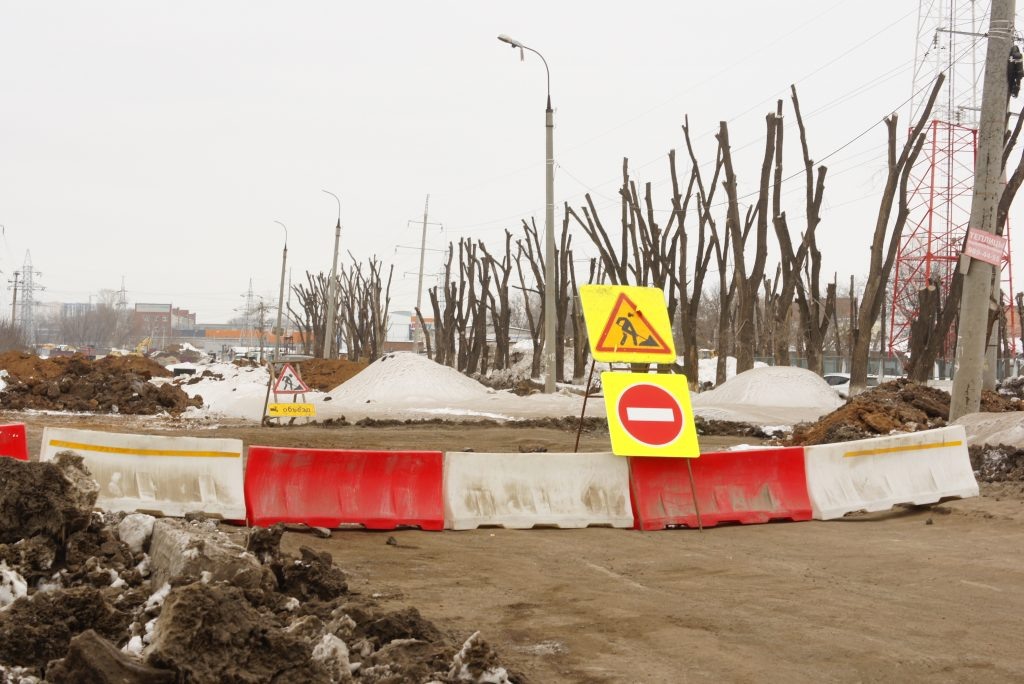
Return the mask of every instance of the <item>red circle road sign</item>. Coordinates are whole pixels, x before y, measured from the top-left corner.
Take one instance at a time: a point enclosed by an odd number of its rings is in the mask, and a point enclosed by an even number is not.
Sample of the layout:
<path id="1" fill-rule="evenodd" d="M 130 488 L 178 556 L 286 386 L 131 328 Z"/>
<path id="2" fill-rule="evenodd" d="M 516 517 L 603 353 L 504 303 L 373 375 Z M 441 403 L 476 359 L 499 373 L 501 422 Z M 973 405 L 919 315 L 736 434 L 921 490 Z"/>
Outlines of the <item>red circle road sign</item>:
<path id="1" fill-rule="evenodd" d="M 660 386 L 644 383 L 630 386 L 620 394 L 617 404 L 617 412 L 620 423 L 633 439 L 643 444 L 654 447 L 665 446 L 676 440 L 683 431 L 683 411 L 675 396 Z"/>

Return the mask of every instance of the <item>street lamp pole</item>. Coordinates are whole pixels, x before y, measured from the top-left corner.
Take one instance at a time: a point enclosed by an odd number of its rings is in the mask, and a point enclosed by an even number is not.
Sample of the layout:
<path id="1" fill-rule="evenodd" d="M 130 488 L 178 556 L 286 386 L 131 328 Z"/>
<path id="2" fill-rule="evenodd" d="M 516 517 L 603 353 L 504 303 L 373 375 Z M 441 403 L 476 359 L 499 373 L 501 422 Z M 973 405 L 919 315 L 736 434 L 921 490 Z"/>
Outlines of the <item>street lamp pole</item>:
<path id="1" fill-rule="evenodd" d="M 553 170 L 553 114 L 550 89 L 550 71 L 546 60 L 541 53 L 502 33 L 498 39 L 521 51 L 529 51 L 535 54 L 542 60 L 546 71 L 547 95 L 545 115 L 546 137 L 546 196 L 545 229 L 544 342 L 544 357 L 546 367 L 544 393 L 554 393 L 557 373 L 556 355 L 558 346 L 556 338 L 555 261 Z"/>
<path id="2" fill-rule="evenodd" d="M 328 287 L 327 313 L 324 345 L 322 358 L 326 359 L 331 358 L 331 354 L 335 335 L 336 312 L 337 264 L 341 232 L 340 215 L 341 207 L 340 198 L 335 194 L 327 190 L 322 191 L 334 197 L 338 204 L 338 215 L 336 227 L 332 267 Z"/>
<path id="3" fill-rule="evenodd" d="M 288 234 L 287 227 L 282 222 L 275 220 L 274 222 L 280 225 L 285 230 L 285 240 L 282 255 L 282 263 L 279 293 L 279 302 L 275 333 L 274 361 L 279 362 L 280 342 L 282 331 L 282 312 L 284 304 L 284 288 L 287 258 L 287 252 Z"/>

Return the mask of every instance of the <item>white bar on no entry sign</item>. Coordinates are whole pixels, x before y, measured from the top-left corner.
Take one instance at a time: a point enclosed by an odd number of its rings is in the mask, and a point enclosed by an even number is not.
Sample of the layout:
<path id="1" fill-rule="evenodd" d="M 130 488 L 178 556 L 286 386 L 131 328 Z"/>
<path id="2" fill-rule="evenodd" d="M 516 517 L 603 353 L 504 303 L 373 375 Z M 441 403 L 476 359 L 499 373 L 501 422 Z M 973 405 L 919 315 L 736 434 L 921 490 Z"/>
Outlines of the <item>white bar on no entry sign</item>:
<path id="1" fill-rule="evenodd" d="M 631 421 L 644 422 L 675 422 L 673 409 L 666 408 L 626 407 L 626 411 L 627 419 Z"/>

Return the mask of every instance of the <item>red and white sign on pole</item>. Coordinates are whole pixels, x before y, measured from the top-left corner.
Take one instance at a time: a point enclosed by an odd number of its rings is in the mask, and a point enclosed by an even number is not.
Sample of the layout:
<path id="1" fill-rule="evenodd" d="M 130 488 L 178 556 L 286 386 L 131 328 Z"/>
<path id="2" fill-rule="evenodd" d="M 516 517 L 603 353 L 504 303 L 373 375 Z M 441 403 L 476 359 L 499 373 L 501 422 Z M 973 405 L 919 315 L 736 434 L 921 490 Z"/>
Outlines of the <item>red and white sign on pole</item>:
<path id="1" fill-rule="evenodd" d="M 687 380 L 683 375 L 602 373 L 602 381 L 613 451 L 616 455 L 631 456 L 699 457 L 699 448 L 693 422 Z"/>
<path id="2" fill-rule="evenodd" d="M 1006 249 L 1007 240 L 1005 236 L 998 235 L 974 228 L 968 228 L 966 244 L 963 253 L 969 257 L 983 261 L 997 267 L 1001 266 L 1002 258 Z"/>

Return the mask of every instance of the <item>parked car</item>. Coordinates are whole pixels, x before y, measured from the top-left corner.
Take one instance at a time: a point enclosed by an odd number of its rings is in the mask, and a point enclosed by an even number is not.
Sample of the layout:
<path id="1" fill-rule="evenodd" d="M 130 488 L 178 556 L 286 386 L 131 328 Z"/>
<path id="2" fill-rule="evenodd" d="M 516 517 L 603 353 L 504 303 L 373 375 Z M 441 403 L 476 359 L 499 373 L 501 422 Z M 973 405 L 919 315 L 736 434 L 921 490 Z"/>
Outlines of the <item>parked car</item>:
<path id="1" fill-rule="evenodd" d="M 830 373 L 824 375 L 823 378 L 841 397 L 846 398 L 849 392 L 850 373 Z M 878 376 L 874 375 L 867 375 L 867 386 L 872 387 L 877 386 L 879 382 Z"/>

